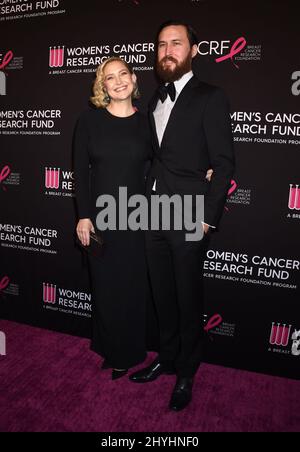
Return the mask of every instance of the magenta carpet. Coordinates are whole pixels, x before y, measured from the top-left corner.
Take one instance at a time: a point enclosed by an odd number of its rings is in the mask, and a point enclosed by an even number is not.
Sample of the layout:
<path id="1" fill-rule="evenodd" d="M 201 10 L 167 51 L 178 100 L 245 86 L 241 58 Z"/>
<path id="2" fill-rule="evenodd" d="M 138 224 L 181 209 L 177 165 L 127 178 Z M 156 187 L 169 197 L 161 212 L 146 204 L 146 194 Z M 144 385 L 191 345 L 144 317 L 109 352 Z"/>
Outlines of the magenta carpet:
<path id="1" fill-rule="evenodd" d="M 196 377 L 193 401 L 187 409 L 180 413 L 170 412 L 167 407 L 169 399 L 175 380 L 175 376 L 163 376 L 154 382 L 143 385 L 131 383 L 126 376 L 116 381 L 110 381 L 110 370 L 99 371 L 100 358 L 90 351 L 88 340 L 6 321 L 0 321 L 0 330 L 6 334 L 7 347 L 5 356 L 0 356 L 0 406 L 0 431 L 5 432 L 220 432 L 300 432 L 300 381 L 264 375 L 205 364 L 201 365 Z M 146 364 L 154 357 L 149 355 Z"/>

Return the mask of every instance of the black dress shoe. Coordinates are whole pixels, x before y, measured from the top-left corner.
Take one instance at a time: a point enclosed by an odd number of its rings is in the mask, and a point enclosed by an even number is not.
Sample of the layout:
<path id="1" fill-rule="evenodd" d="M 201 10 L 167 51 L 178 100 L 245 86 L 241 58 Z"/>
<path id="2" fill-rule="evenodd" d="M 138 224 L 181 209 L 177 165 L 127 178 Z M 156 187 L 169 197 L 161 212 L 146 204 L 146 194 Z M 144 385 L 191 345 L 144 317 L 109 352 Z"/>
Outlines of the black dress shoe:
<path id="1" fill-rule="evenodd" d="M 182 377 L 178 377 L 170 400 L 169 407 L 171 410 L 178 411 L 182 410 L 189 404 L 192 399 L 193 378 Z"/>
<path id="2" fill-rule="evenodd" d="M 151 365 L 134 373 L 129 376 L 129 379 L 133 382 L 140 383 L 144 383 L 156 380 L 160 375 L 165 374 L 174 374 L 175 372 L 169 369 L 166 369 L 164 365 L 162 364 L 156 359 Z"/>
<path id="3" fill-rule="evenodd" d="M 120 370 L 116 369 L 112 369 L 112 380 L 115 380 L 122 377 L 127 374 L 128 370 L 129 369 Z"/>

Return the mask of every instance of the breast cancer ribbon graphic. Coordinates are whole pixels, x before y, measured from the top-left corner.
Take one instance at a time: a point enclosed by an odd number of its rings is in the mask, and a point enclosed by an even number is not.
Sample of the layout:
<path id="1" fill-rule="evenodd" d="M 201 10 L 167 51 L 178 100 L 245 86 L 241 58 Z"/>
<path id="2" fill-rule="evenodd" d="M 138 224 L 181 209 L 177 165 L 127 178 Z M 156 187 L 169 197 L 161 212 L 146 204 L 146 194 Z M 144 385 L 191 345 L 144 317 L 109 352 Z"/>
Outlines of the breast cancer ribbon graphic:
<path id="1" fill-rule="evenodd" d="M 6 166 L 3 167 L 0 173 L 0 185 L 1 183 L 1 182 L 5 180 L 7 178 L 11 171 L 10 167 L 6 165 Z M 4 190 L 6 190 L 4 186 L 3 185 Z"/>
<path id="2" fill-rule="evenodd" d="M 231 180 L 231 186 L 229 190 L 228 191 L 227 196 L 230 196 L 237 188 L 237 184 L 235 180 Z M 226 206 L 225 205 L 225 210 L 228 211 L 229 211 L 228 207 Z"/>
<path id="3" fill-rule="evenodd" d="M 10 280 L 8 276 L 4 276 L 0 281 L 0 292 L 6 288 L 9 284 Z"/>
<path id="4" fill-rule="evenodd" d="M 237 69 L 239 69 L 239 66 L 233 61 L 233 57 L 241 51 L 246 45 L 246 40 L 244 37 L 240 37 L 234 42 L 230 50 L 229 54 L 223 56 L 216 59 L 215 61 L 218 63 L 228 59 L 231 59 L 232 62 Z"/>
<path id="5" fill-rule="evenodd" d="M 229 196 L 235 191 L 237 187 L 237 183 L 233 180 L 231 180 L 231 186 L 228 192 L 228 196 Z"/>
<path id="6" fill-rule="evenodd" d="M 223 321 L 222 317 L 218 314 L 215 314 L 209 319 L 205 327 L 204 328 L 205 331 L 207 332 L 219 325 Z"/>
<path id="7" fill-rule="evenodd" d="M 0 70 L 3 70 L 9 63 L 12 59 L 13 57 L 13 53 L 11 50 L 7 52 L 4 57 L 2 61 L 2 63 L 0 63 Z"/>

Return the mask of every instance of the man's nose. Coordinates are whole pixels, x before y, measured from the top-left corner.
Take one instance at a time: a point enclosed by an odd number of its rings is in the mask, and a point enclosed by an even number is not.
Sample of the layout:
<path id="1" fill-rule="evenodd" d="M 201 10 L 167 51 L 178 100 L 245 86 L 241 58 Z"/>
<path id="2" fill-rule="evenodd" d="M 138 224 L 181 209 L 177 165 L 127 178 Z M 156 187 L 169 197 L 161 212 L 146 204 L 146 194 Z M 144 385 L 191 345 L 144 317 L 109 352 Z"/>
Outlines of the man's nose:
<path id="1" fill-rule="evenodd" d="M 165 52 L 165 56 L 172 56 L 173 52 L 173 47 L 169 44 L 170 45 L 166 45 Z"/>

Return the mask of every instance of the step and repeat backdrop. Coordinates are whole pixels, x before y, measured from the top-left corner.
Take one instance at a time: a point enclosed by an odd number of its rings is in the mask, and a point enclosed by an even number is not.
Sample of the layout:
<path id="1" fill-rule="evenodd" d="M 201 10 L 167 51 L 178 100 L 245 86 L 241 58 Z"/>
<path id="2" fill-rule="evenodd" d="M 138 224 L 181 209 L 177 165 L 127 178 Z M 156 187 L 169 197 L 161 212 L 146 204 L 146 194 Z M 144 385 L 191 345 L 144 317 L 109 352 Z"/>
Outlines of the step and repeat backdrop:
<path id="1" fill-rule="evenodd" d="M 197 30 L 199 37 L 198 53 L 193 70 L 202 80 L 222 87 L 229 97 L 237 164 L 219 232 L 213 236 L 204 266 L 206 302 L 205 328 L 207 362 L 299 379 L 300 357 L 300 237 L 300 34 L 298 22 L 300 8 L 295 1 L 272 1 L 258 2 L 182 0 L 171 1 L 137 0 L 91 0 L 74 2 L 70 0 L 35 1 L 31 0 L 0 0 L 0 282 L 0 311 L 3 318 L 89 338 L 92 302 L 86 261 L 73 243 L 76 222 L 72 160 L 72 140 L 75 123 L 81 111 L 87 108 L 95 71 L 98 65 L 112 55 L 120 56 L 134 67 L 142 96 L 136 106 L 144 112 L 157 83 L 154 73 L 155 35 L 160 23 L 171 18 L 187 21 Z"/>

